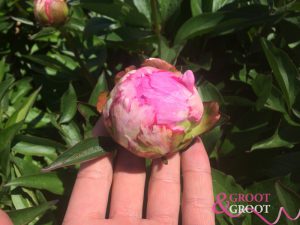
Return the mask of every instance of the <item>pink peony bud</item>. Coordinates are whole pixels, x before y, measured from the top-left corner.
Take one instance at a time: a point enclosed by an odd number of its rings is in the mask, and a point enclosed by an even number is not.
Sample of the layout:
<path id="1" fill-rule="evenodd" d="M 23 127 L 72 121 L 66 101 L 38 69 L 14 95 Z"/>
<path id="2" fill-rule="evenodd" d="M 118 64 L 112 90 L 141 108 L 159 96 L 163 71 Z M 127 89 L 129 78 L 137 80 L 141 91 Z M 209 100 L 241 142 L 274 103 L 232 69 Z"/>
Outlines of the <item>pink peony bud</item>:
<path id="1" fill-rule="evenodd" d="M 64 24 L 67 18 L 68 14 L 68 8 L 67 3 L 63 0 L 35 0 L 34 3 L 34 13 L 37 21 L 41 24 L 47 26 L 56 26 Z"/>
<path id="2" fill-rule="evenodd" d="M 147 65 L 154 65 L 151 63 L 145 63 L 143 67 L 127 72 L 120 80 L 113 89 L 103 109 L 104 123 L 108 131 L 115 140 L 117 142 L 125 148 L 139 156 L 147 158 L 158 158 L 170 153 L 179 151 L 186 147 L 192 142 L 193 138 L 199 135 L 203 129 L 200 124 L 204 109 L 202 101 L 194 85 L 194 76 L 193 72 L 189 70 L 182 74 L 176 71 L 157 68 Z M 151 59 L 155 61 L 162 62 L 160 59 Z"/>

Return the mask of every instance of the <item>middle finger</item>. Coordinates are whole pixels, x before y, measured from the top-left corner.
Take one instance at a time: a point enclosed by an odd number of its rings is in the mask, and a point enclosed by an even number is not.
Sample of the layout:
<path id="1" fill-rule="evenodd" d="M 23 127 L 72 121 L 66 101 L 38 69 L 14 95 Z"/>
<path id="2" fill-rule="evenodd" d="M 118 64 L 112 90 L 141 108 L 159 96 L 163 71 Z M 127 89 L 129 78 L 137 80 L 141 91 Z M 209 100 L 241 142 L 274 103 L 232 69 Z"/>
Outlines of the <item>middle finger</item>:
<path id="1" fill-rule="evenodd" d="M 144 193 L 145 181 L 146 174 L 145 169 L 145 160 L 136 156 L 124 149 L 120 149 L 117 158 L 114 173 L 113 181 L 111 202 L 110 213 L 110 218 L 132 217 L 133 218 L 142 218 L 142 213 Z"/>

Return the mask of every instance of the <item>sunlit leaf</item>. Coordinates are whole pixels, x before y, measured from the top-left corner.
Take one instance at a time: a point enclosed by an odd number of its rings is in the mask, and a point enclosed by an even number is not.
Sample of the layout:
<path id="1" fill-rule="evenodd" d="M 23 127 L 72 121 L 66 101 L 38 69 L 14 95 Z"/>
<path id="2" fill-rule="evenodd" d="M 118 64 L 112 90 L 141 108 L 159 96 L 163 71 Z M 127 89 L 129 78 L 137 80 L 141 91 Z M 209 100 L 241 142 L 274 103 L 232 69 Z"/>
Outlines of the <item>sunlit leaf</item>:
<path id="1" fill-rule="evenodd" d="M 6 127 L 8 127 L 16 123 L 18 123 L 24 120 L 29 112 L 29 111 L 32 107 L 41 89 L 42 88 L 38 88 L 34 93 L 32 93 L 20 108 L 14 112 L 14 113 L 8 120 L 6 124 Z"/>
<path id="2" fill-rule="evenodd" d="M 107 154 L 107 152 L 114 150 L 111 139 L 106 137 L 103 137 L 99 138 L 91 138 L 84 140 L 67 150 L 63 153 L 48 167 L 42 170 L 47 171 L 48 171 L 56 169 L 62 167 L 73 165 L 79 163 Z"/>
<path id="3" fill-rule="evenodd" d="M 61 112 L 60 123 L 66 123 L 73 119 L 74 115 L 75 116 L 77 109 L 77 96 L 74 88 L 72 84 L 70 84 L 68 89 L 64 94 L 61 99 L 61 106 L 60 108 Z"/>
<path id="4" fill-rule="evenodd" d="M 44 203 L 37 206 L 23 209 L 12 211 L 8 212 L 9 217 L 12 219 L 14 225 L 25 225 L 31 222 L 37 217 L 43 215 L 47 210 L 52 209 L 57 202 L 58 201 L 51 201 L 53 202 Z"/>
<path id="5" fill-rule="evenodd" d="M 59 177 L 56 173 L 41 173 L 43 174 L 30 175 L 26 176 L 22 176 L 14 179 L 5 184 L 5 186 L 17 186 L 33 188 L 45 190 L 59 195 L 63 194 L 64 190 L 63 184 Z"/>
<path id="6" fill-rule="evenodd" d="M 96 86 L 95 86 L 89 99 L 89 104 L 95 105 L 95 107 L 98 100 L 98 97 L 101 92 L 106 91 L 108 90 L 107 83 L 106 79 L 104 74 L 102 74 L 98 79 Z"/>

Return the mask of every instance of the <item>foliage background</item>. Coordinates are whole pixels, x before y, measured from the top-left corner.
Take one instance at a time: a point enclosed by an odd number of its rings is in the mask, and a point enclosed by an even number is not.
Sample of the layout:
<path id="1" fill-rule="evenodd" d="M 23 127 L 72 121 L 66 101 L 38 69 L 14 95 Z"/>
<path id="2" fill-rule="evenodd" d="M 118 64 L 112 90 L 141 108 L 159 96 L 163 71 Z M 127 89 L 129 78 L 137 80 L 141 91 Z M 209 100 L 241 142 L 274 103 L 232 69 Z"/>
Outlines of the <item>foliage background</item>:
<path id="1" fill-rule="evenodd" d="M 280 206 L 284 206 L 294 217 L 300 208 L 300 148 L 300 90 L 299 86 L 300 46 L 300 1 L 281 0 L 96 0 L 69 1 L 70 17 L 65 26 L 58 28 L 40 28 L 33 18 L 33 0 L 0 0 L 0 188 L 0 207 L 9 212 L 16 224 L 61 224 L 77 170 L 76 166 L 59 169 L 54 172 L 44 173 L 40 170 L 53 163 L 62 152 L 71 147 L 73 157 L 65 156 L 60 162 L 63 166 L 103 153 L 101 146 L 93 152 L 87 150 L 99 143 L 91 138 L 91 129 L 98 116 L 95 108 L 98 94 L 112 88 L 115 73 L 130 65 L 138 65 L 147 57 L 160 57 L 176 65 L 181 71 L 190 68 L 195 72 L 200 93 L 205 101 L 219 101 L 224 122 L 205 135 L 203 139 L 210 155 L 213 172 L 214 191 L 230 193 L 244 192 L 261 193 L 271 193 L 271 211 L 266 217 L 274 222 Z M 232 224 L 255 225 L 263 224 L 257 217 L 249 215 L 233 220 L 219 214 L 216 219 L 220 225 Z M 300 224 L 300 220 L 292 222 L 282 218 L 278 224 Z M 74 154 L 83 151 L 81 159 Z M 75 143 L 82 143 L 74 149 Z"/>

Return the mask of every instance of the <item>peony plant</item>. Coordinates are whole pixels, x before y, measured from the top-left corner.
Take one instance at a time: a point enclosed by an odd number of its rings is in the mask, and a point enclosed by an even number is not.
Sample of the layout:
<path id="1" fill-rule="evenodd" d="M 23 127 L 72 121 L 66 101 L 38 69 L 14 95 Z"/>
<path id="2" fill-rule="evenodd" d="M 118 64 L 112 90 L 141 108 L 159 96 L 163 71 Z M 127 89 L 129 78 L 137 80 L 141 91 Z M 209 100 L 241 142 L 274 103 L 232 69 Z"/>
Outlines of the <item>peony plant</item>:
<path id="1" fill-rule="evenodd" d="M 34 14 L 36 19 L 41 25 L 46 26 L 58 26 L 64 24 L 68 16 L 68 6 L 65 0 L 35 0 L 34 3 Z"/>
<path id="2" fill-rule="evenodd" d="M 117 82 L 110 94 L 104 106 L 98 109 L 103 110 L 104 124 L 110 134 L 116 142 L 133 153 L 141 157 L 148 158 L 158 158 L 184 149 L 192 142 L 194 138 L 213 126 L 220 117 L 217 103 L 203 104 L 200 96 L 195 86 L 195 79 L 192 71 L 188 70 L 182 74 L 175 67 L 160 59 L 151 58 L 145 61 L 140 68 L 130 67 L 116 75 Z M 103 95 L 100 95 L 98 106 L 103 104 Z"/>

